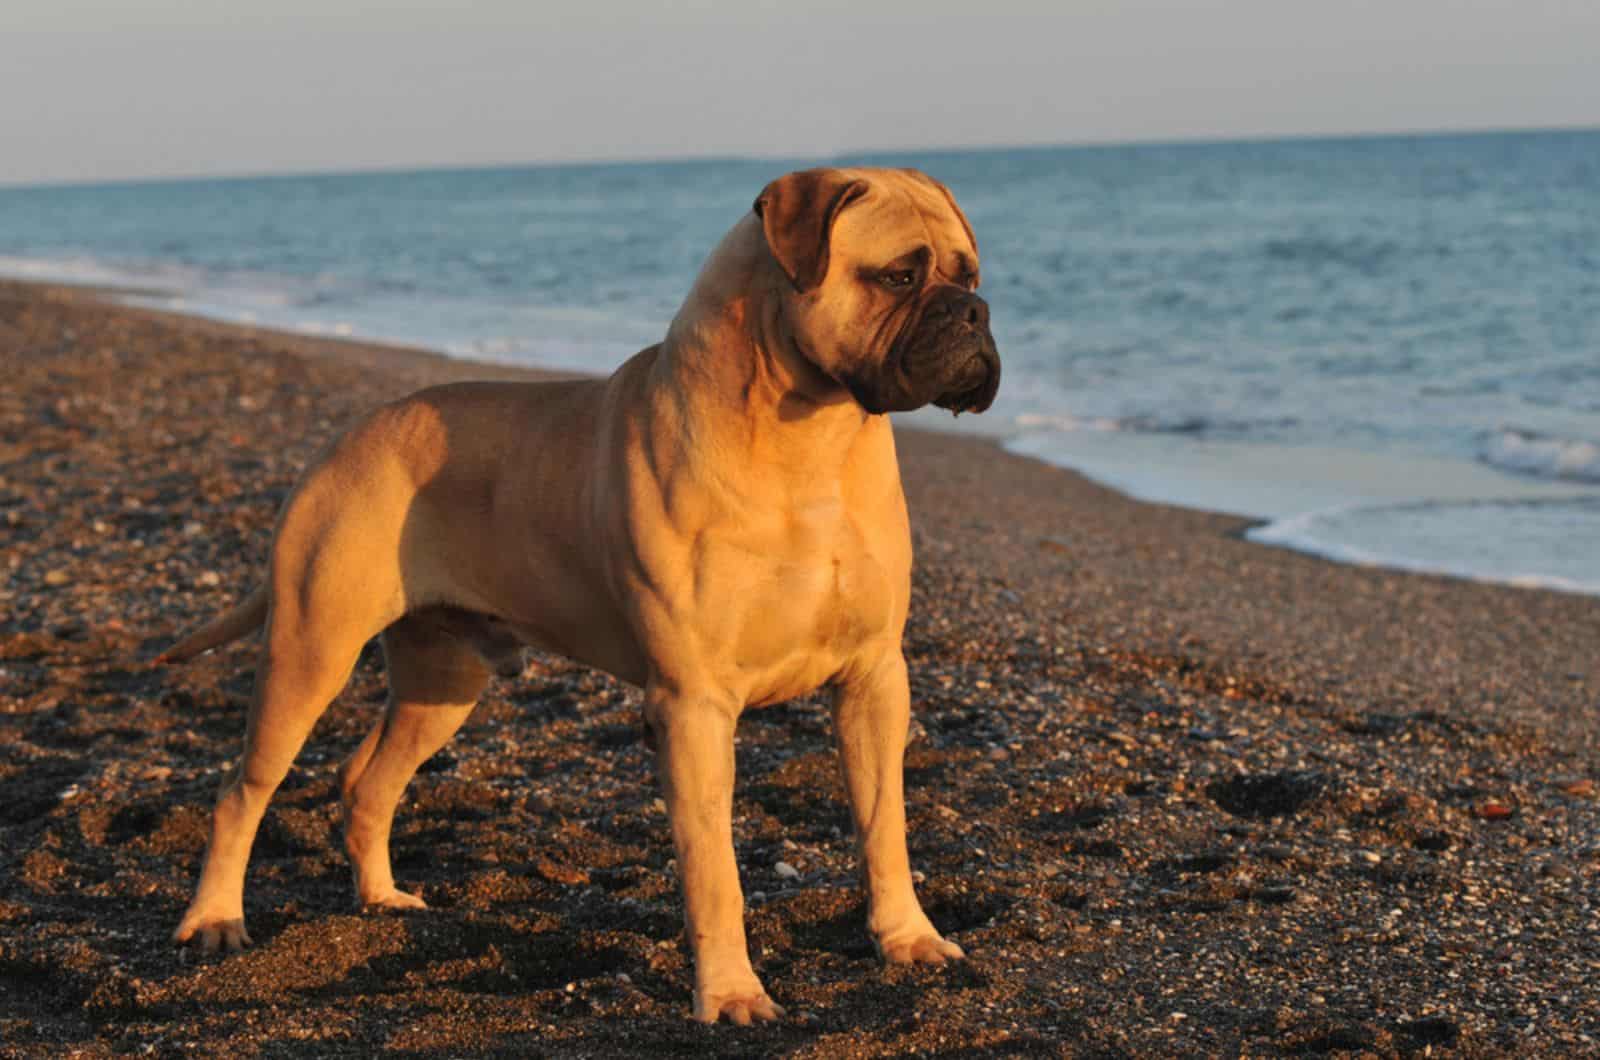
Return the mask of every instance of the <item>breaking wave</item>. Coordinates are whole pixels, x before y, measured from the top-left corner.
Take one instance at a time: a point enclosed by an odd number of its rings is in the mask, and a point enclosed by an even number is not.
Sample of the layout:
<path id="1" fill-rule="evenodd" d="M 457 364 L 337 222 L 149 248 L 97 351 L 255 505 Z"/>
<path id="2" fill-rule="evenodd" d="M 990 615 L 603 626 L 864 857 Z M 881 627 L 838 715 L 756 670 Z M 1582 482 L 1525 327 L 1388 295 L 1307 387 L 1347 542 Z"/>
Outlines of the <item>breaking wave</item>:
<path id="1" fill-rule="evenodd" d="M 1600 484 L 1600 443 L 1579 439 L 1564 438 L 1507 426 L 1486 439 L 1480 454 L 1482 462 L 1500 469 L 1542 478 Z"/>

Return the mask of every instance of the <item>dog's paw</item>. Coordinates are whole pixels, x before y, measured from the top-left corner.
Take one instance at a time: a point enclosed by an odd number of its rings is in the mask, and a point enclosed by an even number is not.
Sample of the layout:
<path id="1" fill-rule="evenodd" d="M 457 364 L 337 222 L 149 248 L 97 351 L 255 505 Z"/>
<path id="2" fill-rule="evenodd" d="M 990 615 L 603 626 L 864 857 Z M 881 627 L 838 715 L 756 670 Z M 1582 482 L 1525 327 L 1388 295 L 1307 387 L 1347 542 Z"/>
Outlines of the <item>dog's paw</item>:
<path id="1" fill-rule="evenodd" d="M 729 989 L 697 989 L 695 993 L 693 1015 L 697 1021 L 710 1024 L 726 1019 L 737 1025 L 746 1026 L 752 1023 L 776 1020 L 784 1014 L 784 1009 L 771 1000 L 758 981 Z"/>
<path id="2" fill-rule="evenodd" d="M 385 892 L 360 899 L 361 909 L 368 911 L 403 911 L 428 909 L 427 904 L 421 897 L 396 889 L 392 888 Z"/>
<path id="3" fill-rule="evenodd" d="M 916 963 L 943 964 L 949 961 L 964 959 L 965 955 L 961 947 L 945 939 L 936 932 L 932 932 L 898 939 L 881 941 L 877 945 L 884 960 L 892 964 L 907 964 Z"/>
<path id="4" fill-rule="evenodd" d="M 253 944 L 242 918 L 210 918 L 199 915 L 185 917 L 173 936 L 173 941 L 180 946 L 194 942 L 203 954 L 212 954 L 220 951 L 237 952 Z"/>

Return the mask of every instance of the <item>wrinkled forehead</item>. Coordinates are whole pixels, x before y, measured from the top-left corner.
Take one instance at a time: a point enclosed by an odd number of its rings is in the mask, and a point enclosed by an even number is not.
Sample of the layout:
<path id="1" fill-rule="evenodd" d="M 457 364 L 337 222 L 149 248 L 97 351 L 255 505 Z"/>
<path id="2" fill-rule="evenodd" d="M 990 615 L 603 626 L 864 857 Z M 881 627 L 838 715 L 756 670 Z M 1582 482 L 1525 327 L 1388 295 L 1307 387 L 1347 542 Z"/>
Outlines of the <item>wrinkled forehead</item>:
<path id="1" fill-rule="evenodd" d="M 836 221 L 832 241 L 833 247 L 856 260 L 885 265 L 927 247 L 939 271 L 951 276 L 978 271 L 978 256 L 961 219 L 939 188 L 911 175 L 888 171 L 867 174 L 870 190 L 841 213 Z"/>

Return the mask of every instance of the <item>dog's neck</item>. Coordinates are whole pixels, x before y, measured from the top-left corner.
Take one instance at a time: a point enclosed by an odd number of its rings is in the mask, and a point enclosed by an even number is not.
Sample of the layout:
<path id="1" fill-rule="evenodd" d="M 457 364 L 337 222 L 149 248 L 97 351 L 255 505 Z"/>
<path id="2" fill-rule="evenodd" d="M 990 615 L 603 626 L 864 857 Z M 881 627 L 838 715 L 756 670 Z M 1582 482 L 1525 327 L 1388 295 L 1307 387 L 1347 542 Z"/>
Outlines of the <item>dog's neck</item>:
<path id="1" fill-rule="evenodd" d="M 717 430 L 719 443 L 773 449 L 782 455 L 776 466 L 792 469 L 798 479 L 838 471 L 859 445 L 883 443 L 890 438 L 887 417 L 867 413 L 844 387 L 813 364 L 802 352 L 784 317 L 778 285 L 790 283 L 770 256 L 759 220 L 752 213 L 739 222 L 716 247 L 671 326 L 658 356 L 657 377 L 674 394 L 696 431 Z"/>

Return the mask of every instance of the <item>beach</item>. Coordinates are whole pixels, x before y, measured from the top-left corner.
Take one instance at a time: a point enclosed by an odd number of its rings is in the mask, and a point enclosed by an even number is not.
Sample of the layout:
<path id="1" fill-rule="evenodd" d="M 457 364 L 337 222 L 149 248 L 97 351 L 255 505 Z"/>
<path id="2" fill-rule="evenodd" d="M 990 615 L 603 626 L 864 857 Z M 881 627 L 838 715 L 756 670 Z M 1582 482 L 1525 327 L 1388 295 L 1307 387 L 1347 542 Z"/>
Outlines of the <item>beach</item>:
<path id="1" fill-rule="evenodd" d="M 701 1028 L 687 1019 L 690 982 L 670 840 L 632 688 L 559 659 L 532 656 L 521 677 L 497 680 L 464 730 L 413 782 L 393 834 L 397 876 L 434 908 L 411 916 L 358 914 L 338 834 L 336 769 L 380 712 L 385 688 L 375 646 L 313 735 L 257 838 L 246 902 L 255 948 L 224 960 L 180 953 L 167 940 L 189 897 L 217 781 L 240 747 L 253 657 L 239 645 L 171 670 L 147 665 L 156 648 L 238 598 L 258 580 L 276 510 L 310 457 L 364 409 L 431 382 L 534 374 L 409 350 L 218 323 L 119 304 L 95 291 L 0 280 L 0 529 L 0 1055 L 422 1055 L 1322 1055 L 1579 1055 L 1600 1053 L 1600 767 L 1600 597 L 1349 566 L 1244 540 L 1245 518 L 1140 502 L 980 438 L 901 429 L 898 438 L 917 560 L 907 644 L 915 724 L 906 770 L 911 853 L 929 916 L 971 956 L 957 967 L 883 970 L 869 944 L 827 711 L 817 697 L 747 714 L 740 724 L 735 831 L 756 967 L 789 1017 L 774 1026 Z"/>

